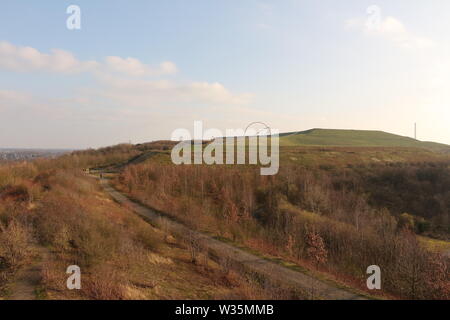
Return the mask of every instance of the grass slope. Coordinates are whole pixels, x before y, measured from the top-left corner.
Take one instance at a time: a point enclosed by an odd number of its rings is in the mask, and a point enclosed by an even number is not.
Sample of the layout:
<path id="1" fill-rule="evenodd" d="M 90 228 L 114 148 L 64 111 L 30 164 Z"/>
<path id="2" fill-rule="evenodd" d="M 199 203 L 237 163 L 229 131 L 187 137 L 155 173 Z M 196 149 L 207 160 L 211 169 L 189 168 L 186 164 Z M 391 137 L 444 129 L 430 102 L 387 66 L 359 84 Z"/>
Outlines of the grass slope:
<path id="1" fill-rule="evenodd" d="M 284 133 L 280 135 L 280 144 L 283 146 L 340 146 L 363 147 L 409 147 L 426 149 L 441 152 L 450 152 L 450 146 L 448 145 L 431 142 L 425 142 L 416 140 L 412 138 L 401 136 L 380 131 L 358 130 L 317 129 L 312 129 L 307 131 Z"/>

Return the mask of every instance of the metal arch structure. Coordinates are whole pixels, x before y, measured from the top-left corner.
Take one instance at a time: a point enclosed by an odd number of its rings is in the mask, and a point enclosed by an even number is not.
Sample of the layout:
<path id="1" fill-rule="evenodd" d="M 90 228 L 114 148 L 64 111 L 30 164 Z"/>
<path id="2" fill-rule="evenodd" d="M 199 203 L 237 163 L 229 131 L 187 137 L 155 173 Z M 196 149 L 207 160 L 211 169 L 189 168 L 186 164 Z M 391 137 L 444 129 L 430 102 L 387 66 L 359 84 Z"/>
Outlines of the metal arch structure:
<path id="1" fill-rule="evenodd" d="M 271 128 L 265 123 L 260 121 L 256 121 L 254 122 L 253 122 L 247 125 L 247 126 L 244 132 L 244 136 L 245 136 L 247 131 L 252 125 L 256 124 L 260 124 L 264 126 L 264 128 L 262 128 L 268 130 L 269 136 L 271 136 L 272 135 L 271 130 Z M 257 132 L 257 137 L 259 134 L 259 132 Z"/>

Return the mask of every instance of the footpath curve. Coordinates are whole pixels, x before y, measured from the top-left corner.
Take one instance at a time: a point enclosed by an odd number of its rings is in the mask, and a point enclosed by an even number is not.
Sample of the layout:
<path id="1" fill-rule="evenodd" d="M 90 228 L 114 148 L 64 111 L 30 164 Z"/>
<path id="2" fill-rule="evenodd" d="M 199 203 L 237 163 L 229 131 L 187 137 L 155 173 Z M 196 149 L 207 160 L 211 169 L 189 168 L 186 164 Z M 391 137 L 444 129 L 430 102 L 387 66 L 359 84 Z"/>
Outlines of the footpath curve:
<path id="1" fill-rule="evenodd" d="M 243 266 L 246 270 L 257 273 L 269 278 L 273 281 L 292 288 L 297 288 L 305 292 L 311 292 L 311 287 L 314 287 L 312 298 L 316 299 L 335 300 L 364 300 L 368 297 L 331 285 L 313 277 L 284 267 L 276 263 L 257 256 L 200 232 L 194 231 L 184 225 L 173 220 L 150 208 L 137 203 L 112 187 L 107 179 L 100 179 L 100 183 L 105 191 L 117 202 L 129 208 L 153 224 L 158 225 L 162 223 L 167 230 L 176 234 L 190 235 L 205 244 L 210 252 L 215 256 L 230 259 L 233 263 L 237 263 Z"/>

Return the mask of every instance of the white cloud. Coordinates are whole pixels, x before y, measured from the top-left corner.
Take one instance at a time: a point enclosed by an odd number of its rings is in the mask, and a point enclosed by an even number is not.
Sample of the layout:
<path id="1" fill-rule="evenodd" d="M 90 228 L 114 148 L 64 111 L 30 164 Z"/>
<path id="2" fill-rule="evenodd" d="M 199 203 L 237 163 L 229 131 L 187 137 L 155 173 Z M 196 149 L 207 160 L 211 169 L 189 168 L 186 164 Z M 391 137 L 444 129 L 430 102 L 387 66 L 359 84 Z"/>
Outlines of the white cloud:
<path id="1" fill-rule="evenodd" d="M 50 53 L 43 53 L 32 47 L 19 47 L 7 42 L 0 42 L 0 69 L 18 72 L 34 72 L 38 71 L 55 73 L 70 74 L 85 72 L 95 72 L 120 73 L 131 76 L 156 76 L 160 75 L 173 74 L 177 72 L 177 66 L 172 62 L 168 61 L 162 62 L 158 67 L 152 67 L 143 63 L 139 60 L 131 57 L 125 58 L 114 56 L 110 56 L 106 57 L 104 62 L 90 61 L 80 61 L 71 53 L 67 51 L 59 49 L 52 49 Z"/>
<path id="2" fill-rule="evenodd" d="M 177 89 L 180 93 L 184 94 L 189 98 L 199 99 L 216 103 L 244 104 L 249 103 L 253 95 L 249 94 L 234 95 L 221 84 L 216 82 L 217 83 L 197 82 L 193 82 L 187 85 L 178 87 Z"/>
<path id="3" fill-rule="evenodd" d="M 416 34 L 408 30 L 402 22 L 394 17 L 388 16 L 383 19 L 381 18 L 377 21 L 371 21 L 360 18 L 354 18 L 346 20 L 346 27 L 348 28 L 360 30 L 365 34 L 369 36 L 375 36 L 383 38 L 402 48 L 412 48 L 416 49 L 432 47 L 435 43 L 430 39 Z"/>
<path id="4" fill-rule="evenodd" d="M 144 77 L 156 77 L 176 73 L 178 67 L 172 62 L 166 61 L 153 68 L 132 57 L 124 58 L 116 56 L 107 56 L 102 63 L 95 61 L 80 61 L 70 52 L 58 49 L 53 49 L 50 54 L 42 53 L 34 48 L 16 46 L 7 42 L 0 42 L 0 69 L 18 72 L 33 72 L 37 71 L 67 74 L 73 74 L 83 72 L 92 72 L 103 87 L 94 88 L 90 91 L 103 96 L 120 102 L 125 106 L 135 105 L 144 106 L 155 104 L 165 106 L 183 104 L 192 104 L 245 105 L 252 99 L 250 94 L 233 94 L 221 84 L 216 82 L 211 83 L 195 81 L 184 83 L 178 83 L 174 81 L 160 80 L 150 80 Z"/>
<path id="5" fill-rule="evenodd" d="M 0 42 L 0 68 L 7 70 L 19 72 L 24 72 L 43 71 L 61 73 L 77 73 L 92 70 L 97 67 L 98 63 L 94 61 L 90 61 L 82 62 L 76 59 L 70 52 L 58 49 L 53 49 L 50 54 L 42 53 L 31 47 L 19 47 L 7 42 Z"/>
<path id="6" fill-rule="evenodd" d="M 157 67 L 153 68 L 149 66 L 144 64 L 136 58 L 129 57 L 127 58 L 123 58 L 115 56 L 108 56 L 105 60 L 106 68 L 111 71 L 133 76 L 160 75 L 169 74 L 173 74 L 177 72 L 177 68 L 175 64 L 169 61 L 163 62 Z"/>
<path id="7" fill-rule="evenodd" d="M 160 67 L 161 72 L 165 74 L 173 74 L 177 72 L 178 70 L 176 65 L 175 64 L 175 63 L 168 61 L 164 61 L 166 62 L 162 62 L 159 67 Z"/>
<path id="8" fill-rule="evenodd" d="M 135 94 L 124 90 L 117 91 L 117 87 L 107 87 L 104 92 L 92 89 L 77 91 L 73 97 L 59 98 L 44 97 L 26 92 L 0 90 L 0 126 L 1 130 L 0 145 L 15 147 L 99 147 L 127 141 L 140 142 L 150 141 L 156 139 L 168 139 L 176 128 L 191 128 L 195 120 L 203 120 L 206 128 L 220 128 L 224 133 L 226 128 L 244 128 L 251 122 L 258 120 L 267 123 L 273 127 L 287 121 L 299 121 L 293 117 L 278 113 L 267 112 L 237 105 L 228 105 L 224 107 L 218 104 L 211 104 L 204 107 L 198 106 L 187 109 L 183 104 L 180 96 L 175 97 L 173 106 L 169 108 L 164 107 L 167 102 L 164 98 L 156 104 L 154 94 L 138 96 L 133 100 L 128 100 Z M 153 85 L 159 90 L 171 89 L 173 84 L 160 82 Z M 135 91 L 143 92 L 144 86 Z M 163 94 L 171 94 L 170 90 Z M 149 97 L 154 100 L 147 101 Z M 122 97 L 125 103 L 121 102 Z"/>
<path id="9" fill-rule="evenodd" d="M 252 94 L 233 94 L 220 83 L 198 82 L 178 83 L 173 81 L 161 80 L 127 79 L 104 74 L 98 76 L 104 87 L 95 92 L 108 98 L 128 105 L 139 106 L 146 106 L 155 105 L 164 106 L 184 104 L 207 104 L 230 105 L 245 105 L 250 103 L 252 99 Z"/>
<path id="10" fill-rule="evenodd" d="M 30 47 L 19 47 L 6 42 L 0 42 L 0 70 L 8 70 L 16 72 L 50 72 L 72 77 L 81 72 L 90 72 L 98 83 L 88 88 L 75 88 L 69 96 L 57 98 L 53 96 L 44 97 L 19 91 L 0 90 L 0 126 L 1 130 L 0 145 L 47 147 L 82 147 L 106 145 L 128 140 L 139 141 L 147 141 L 157 138 L 169 138 L 172 130 L 178 127 L 191 125 L 195 119 L 210 120 L 213 127 L 233 123 L 239 127 L 257 119 L 270 119 L 259 115 L 258 111 L 247 107 L 254 100 L 251 94 L 242 94 L 233 92 L 218 82 L 168 80 L 161 76 L 175 73 L 178 69 L 174 63 L 167 61 L 151 67 L 134 58 L 125 58 L 110 56 L 98 61 L 80 61 L 70 52 L 56 49 L 47 54 Z"/>

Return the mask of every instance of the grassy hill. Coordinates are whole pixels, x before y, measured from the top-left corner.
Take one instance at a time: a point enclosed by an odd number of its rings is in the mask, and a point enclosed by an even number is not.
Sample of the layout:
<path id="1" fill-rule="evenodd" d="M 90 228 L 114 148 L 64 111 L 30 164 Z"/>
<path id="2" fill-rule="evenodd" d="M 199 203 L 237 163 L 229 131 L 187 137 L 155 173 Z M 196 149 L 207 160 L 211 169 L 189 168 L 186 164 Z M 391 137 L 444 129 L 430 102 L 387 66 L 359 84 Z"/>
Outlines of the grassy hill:
<path id="1" fill-rule="evenodd" d="M 450 146 L 448 145 L 431 142 L 425 142 L 402 136 L 380 131 L 358 130 L 317 129 L 313 129 L 305 131 L 293 132 L 280 134 L 280 142 L 281 146 L 336 146 L 359 147 L 396 147 L 419 148 L 426 149 L 438 152 L 450 152 Z"/>
<path id="2" fill-rule="evenodd" d="M 280 134 L 280 160 L 282 165 L 293 164 L 304 166 L 338 166 L 361 165 L 375 163 L 428 162 L 448 162 L 450 158 L 450 146 L 432 142 L 425 142 L 406 137 L 379 131 L 356 130 L 312 129 L 304 131 L 284 133 Z M 81 167 L 88 167 L 81 162 L 90 162 L 92 167 L 108 167 L 112 170 L 122 169 L 130 164 L 146 163 L 171 164 L 171 151 L 176 142 L 170 141 L 156 141 L 152 142 L 134 145 L 120 145 L 94 150 L 88 150 L 75 152 L 80 159 Z M 204 146 L 211 142 L 205 141 Z"/>

